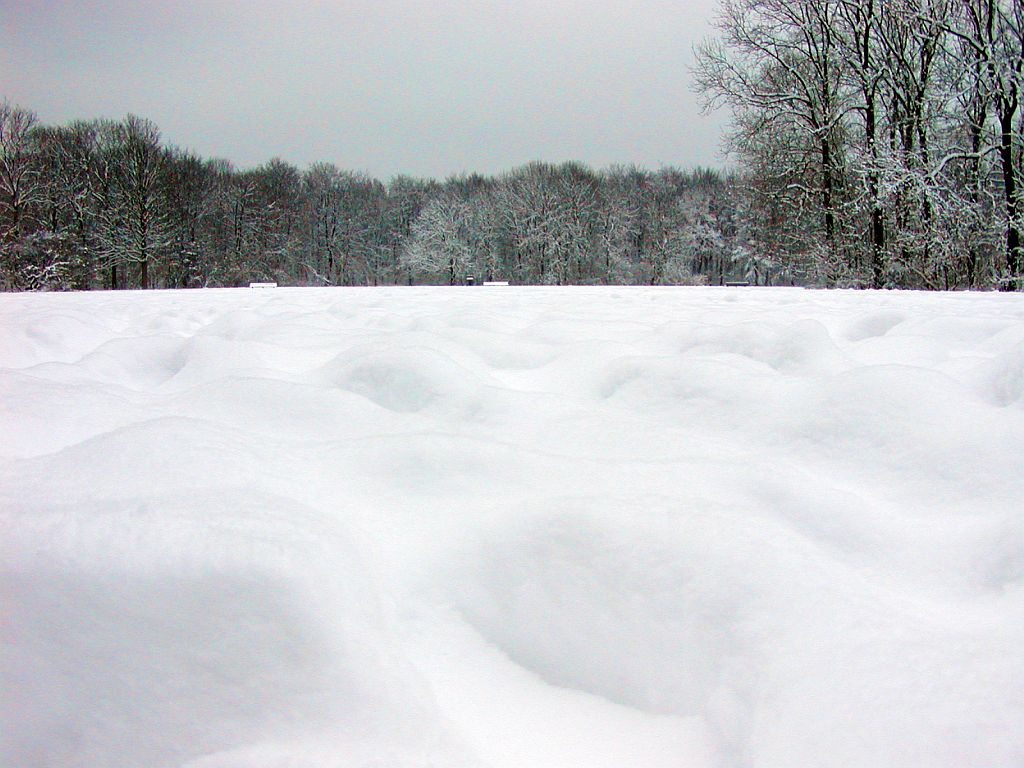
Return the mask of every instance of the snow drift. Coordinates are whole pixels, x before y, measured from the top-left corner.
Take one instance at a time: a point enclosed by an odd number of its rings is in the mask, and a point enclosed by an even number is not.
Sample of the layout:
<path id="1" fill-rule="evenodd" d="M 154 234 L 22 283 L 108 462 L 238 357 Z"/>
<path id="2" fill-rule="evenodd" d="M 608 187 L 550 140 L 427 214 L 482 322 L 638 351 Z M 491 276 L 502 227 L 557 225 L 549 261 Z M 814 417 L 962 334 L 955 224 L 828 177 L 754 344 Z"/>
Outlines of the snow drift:
<path id="1" fill-rule="evenodd" d="M 1020 766 L 1024 758 L 1024 306 L 1021 296 L 826 292 L 780 289 L 302 289 L 0 296 L 0 641 L 0 766 L 279 768 L 286 766 L 771 766 Z"/>

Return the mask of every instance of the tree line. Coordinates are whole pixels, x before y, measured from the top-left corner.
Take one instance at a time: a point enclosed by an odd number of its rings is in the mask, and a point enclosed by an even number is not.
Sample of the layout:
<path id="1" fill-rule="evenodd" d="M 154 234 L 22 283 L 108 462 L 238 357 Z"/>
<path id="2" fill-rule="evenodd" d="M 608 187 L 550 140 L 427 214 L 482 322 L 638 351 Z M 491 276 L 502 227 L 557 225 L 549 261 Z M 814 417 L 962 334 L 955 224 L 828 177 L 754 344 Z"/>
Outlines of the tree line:
<path id="1" fill-rule="evenodd" d="M 1021 90 L 1024 79 L 1024 0 L 721 0 L 716 36 L 698 49 L 697 82 L 710 105 L 727 104 L 735 116 L 728 144 L 746 172 L 747 204 L 762 214 L 752 219 L 753 241 L 826 284 L 939 288 L 1024 288 L 1024 230 Z"/>
<path id="2" fill-rule="evenodd" d="M 832 286 L 1024 289 L 1024 167 L 1021 92 L 1024 81 L 1024 0 L 721 0 L 715 36 L 697 50 L 696 83 L 710 105 L 727 105 L 734 117 L 727 141 L 735 171 L 621 168 L 594 171 L 578 163 L 533 163 L 496 176 L 464 175 L 441 181 L 400 176 L 387 182 L 320 162 L 302 170 L 279 158 L 249 170 L 164 144 L 155 124 L 135 116 L 46 127 L 27 109 L 0 103 L 0 287 L 8 290 L 218 286 L 263 281 L 300 285 L 364 285 L 462 282 L 469 276 L 528 284 L 794 283 Z"/>
<path id="3" fill-rule="evenodd" d="M 507 280 L 520 284 L 668 284 L 714 282 L 745 278 L 761 283 L 791 277 L 743 245 L 743 228 L 735 216 L 735 178 L 715 171 L 619 167 L 596 172 L 578 163 L 533 163 L 498 176 L 466 175 L 440 181 L 399 176 L 386 183 L 321 161 L 303 170 L 278 158 L 247 171 L 162 143 L 159 128 L 146 119 L 76 121 L 62 126 L 42 125 L 29 109 L 0 103 L 0 281 L 6 290 L 231 286 L 266 280 L 288 285 L 372 285 Z"/>

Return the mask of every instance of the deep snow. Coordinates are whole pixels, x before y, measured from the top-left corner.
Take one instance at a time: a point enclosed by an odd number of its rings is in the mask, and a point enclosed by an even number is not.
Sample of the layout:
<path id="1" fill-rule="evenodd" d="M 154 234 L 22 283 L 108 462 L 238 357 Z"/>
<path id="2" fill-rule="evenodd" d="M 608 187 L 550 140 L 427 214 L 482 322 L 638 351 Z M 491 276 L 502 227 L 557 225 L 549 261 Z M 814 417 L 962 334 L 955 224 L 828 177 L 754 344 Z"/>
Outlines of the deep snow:
<path id="1" fill-rule="evenodd" d="M 1022 766 L 1024 751 L 1024 296 L 745 289 L 477 288 L 446 289 L 297 289 L 0 296 L 0 632 L 0 766 L 259 768 L 298 766 L 576 767 Z"/>

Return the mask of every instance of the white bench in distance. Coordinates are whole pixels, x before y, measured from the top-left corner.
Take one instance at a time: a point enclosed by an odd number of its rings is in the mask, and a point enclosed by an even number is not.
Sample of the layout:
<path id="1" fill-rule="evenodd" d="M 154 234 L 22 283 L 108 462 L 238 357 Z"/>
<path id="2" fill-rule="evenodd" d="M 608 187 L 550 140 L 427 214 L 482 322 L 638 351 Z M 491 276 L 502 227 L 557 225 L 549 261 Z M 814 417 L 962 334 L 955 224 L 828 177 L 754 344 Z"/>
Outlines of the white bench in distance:
<path id="1" fill-rule="evenodd" d="M 277 288 L 278 284 L 275 282 L 252 282 L 248 285 L 250 289 L 258 289 Z"/>

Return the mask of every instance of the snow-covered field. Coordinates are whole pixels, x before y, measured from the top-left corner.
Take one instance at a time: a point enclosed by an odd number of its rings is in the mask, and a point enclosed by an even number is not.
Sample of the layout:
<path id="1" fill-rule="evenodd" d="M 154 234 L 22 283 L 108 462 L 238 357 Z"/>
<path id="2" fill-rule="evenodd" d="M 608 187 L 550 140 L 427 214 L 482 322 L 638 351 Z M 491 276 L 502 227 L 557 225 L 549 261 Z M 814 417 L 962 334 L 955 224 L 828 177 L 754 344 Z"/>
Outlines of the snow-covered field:
<path id="1" fill-rule="evenodd" d="M 0 766 L 101 768 L 468 767 L 523 768 L 856 767 L 999 768 L 1024 765 L 1024 296 L 745 289 L 481 288 L 447 289 L 298 289 L 0 296 Z"/>

